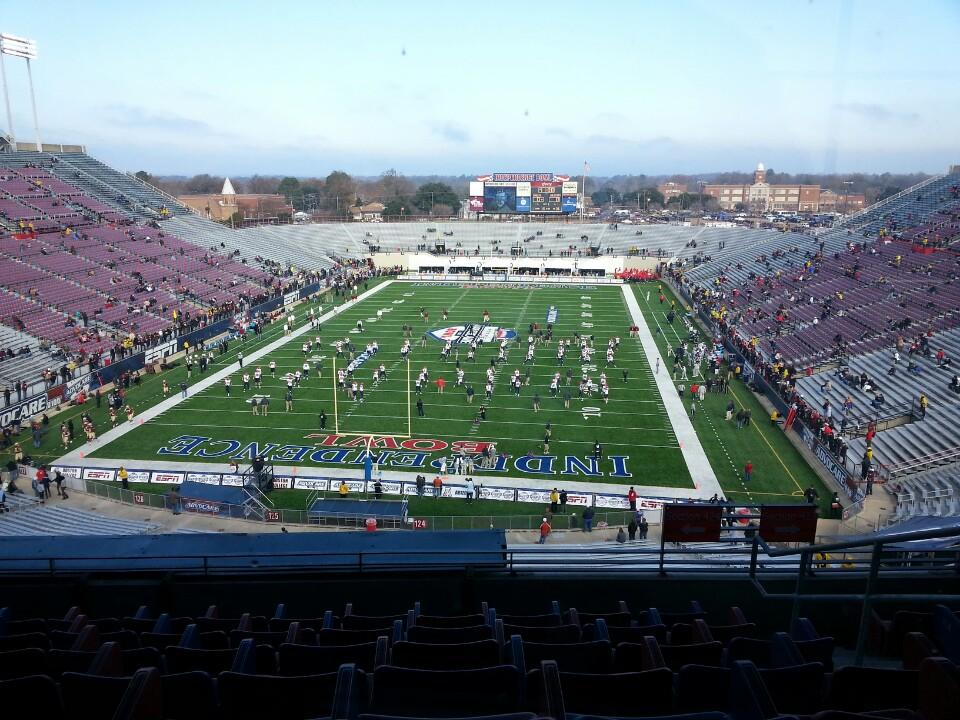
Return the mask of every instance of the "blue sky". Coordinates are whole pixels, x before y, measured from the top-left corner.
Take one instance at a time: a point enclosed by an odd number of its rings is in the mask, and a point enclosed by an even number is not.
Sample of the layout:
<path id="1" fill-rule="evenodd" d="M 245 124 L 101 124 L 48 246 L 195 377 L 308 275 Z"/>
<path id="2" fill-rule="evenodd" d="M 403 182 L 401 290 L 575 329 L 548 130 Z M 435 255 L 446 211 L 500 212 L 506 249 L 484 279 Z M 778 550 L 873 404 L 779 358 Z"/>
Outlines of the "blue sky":
<path id="1" fill-rule="evenodd" d="M 125 170 L 177 173 L 324 175 L 334 168 L 369 176 L 393 167 L 406 174 L 541 171 L 579 173 L 586 159 L 595 175 L 749 170 L 759 161 L 781 172 L 940 171 L 960 160 L 960 65 L 948 59 L 960 37 L 960 3 L 955 0 L 878 1 L 820 0 L 607 2 L 475 3 L 361 0 L 354 2 L 185 2 L 145 3 L 6 0 L 1 30 L 38 41 L 40 56 L 33 68 L 44 141 L 85 143 L 90 153 Z M 8 58 L 7 67 L 18 139 L 33 139 L 25 67 Z"/>

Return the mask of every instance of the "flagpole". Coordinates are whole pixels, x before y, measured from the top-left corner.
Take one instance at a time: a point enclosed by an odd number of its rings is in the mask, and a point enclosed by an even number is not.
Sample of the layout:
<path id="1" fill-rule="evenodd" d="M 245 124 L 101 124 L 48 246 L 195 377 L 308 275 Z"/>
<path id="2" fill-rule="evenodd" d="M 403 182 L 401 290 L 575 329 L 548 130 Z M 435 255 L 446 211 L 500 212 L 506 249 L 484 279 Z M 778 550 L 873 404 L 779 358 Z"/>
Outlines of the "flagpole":
<path id="1" fill-rule="evenodd" d="M 588 167 L 588 162 L 584 160 L 584 164 L 582 178 L 582 186 L 580 210 L 580 218 L 581 224 L 584 220 L 584 215 L 586 195 L 586 179 Z"/>

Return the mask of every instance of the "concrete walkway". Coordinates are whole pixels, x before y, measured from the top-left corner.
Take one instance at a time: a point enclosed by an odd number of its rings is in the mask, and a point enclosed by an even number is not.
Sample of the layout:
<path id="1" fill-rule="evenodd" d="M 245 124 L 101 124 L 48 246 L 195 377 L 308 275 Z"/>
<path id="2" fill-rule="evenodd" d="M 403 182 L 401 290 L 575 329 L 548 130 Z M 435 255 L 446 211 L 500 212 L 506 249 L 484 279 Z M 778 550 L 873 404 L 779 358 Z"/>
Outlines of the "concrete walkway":
<path id="1" fill-rule="evenodd" d="M 634 323 L 639 329 L 640 341 L 651 369 L 656 368 L 659 358 L 660 372 L 654 372 L 654 378 L 668 416 L 679 444 L 681 452 L 695 485 L 694 490 L 684 490 L 684 496 L 707 499 L 716 494 L 720 495 L 724 494 L 680 398 L 670 378 L 666 363 L 660 356 L 659 350 L 646 322 L 630 284 L 624 284 L 622 288 L 626 304 Z"/>

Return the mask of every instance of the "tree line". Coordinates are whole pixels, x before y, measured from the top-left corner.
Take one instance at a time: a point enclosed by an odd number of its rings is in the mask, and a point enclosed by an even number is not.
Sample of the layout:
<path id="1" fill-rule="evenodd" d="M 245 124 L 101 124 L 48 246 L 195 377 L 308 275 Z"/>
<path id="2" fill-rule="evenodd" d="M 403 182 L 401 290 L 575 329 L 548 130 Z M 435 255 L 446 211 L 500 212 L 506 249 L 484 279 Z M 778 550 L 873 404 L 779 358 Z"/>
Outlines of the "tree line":
<path id="1" fill-rule="evenodd" d="M 351 207 L 376 202 L 384 204 L 384 216 L 419 215 L 442 217 L 455 215 L 468 192 L 470 176 L 406 176 L 394 169 L 388 169 L 376 177 L 356 177 L 337 169 L 324 177 L 258 176 L 230 178 L 237 193 L 274 194 L 283 196 L 296 211 L 346 217 Z M 749 184 L 753 182 L 753 172 L 720 172 L 695 175 L 646 175 L 586 176 L 586 191 L 596 206 L 615 205 L 649 208 L 668 207 L 695 207 L 701 203 L 698 182 L 726 184 Z M 868 204 L 888 197 L 929 177 L 922 173 L 783 174 L 770 168 L 765 175 L 769 184 L 810 184 L 833 190 L 839 194 L 864 194 Z M 155 176 L 142 170 L 135 175 L 174 196 L 190 194 L 217 194 L 222 190 L 224 176 L 200 174 L 189 177 Z M 687 185 L 688 192 L 665 203 L 657 185 L 670 181 Z M 710 201 L 704 196 L 702 202 L 706 206 Z"/>

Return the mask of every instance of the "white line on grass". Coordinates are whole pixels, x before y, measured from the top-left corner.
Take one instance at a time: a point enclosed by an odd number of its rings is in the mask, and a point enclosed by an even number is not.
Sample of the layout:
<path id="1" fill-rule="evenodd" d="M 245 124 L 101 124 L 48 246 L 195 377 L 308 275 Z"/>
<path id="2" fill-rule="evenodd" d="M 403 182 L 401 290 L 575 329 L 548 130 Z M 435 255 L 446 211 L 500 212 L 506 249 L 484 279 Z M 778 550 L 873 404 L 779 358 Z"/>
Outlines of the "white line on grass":
<path id="1" fill-rule="evenodd" d="M 707 499 L 715 493 L 721 494 L 722 490 L 701 443 L 669 377 L 668 373 L 655 373 L 655 379 L 665 408 L 696 489 L 694 494 Z M 621 288 L 629 312 L 635 325 L 639 328 L 640 341 L 647 356 L 648 365 L 653 368 L 660 357 L 659 351 L 630 285 L 625 283 Z"/>

